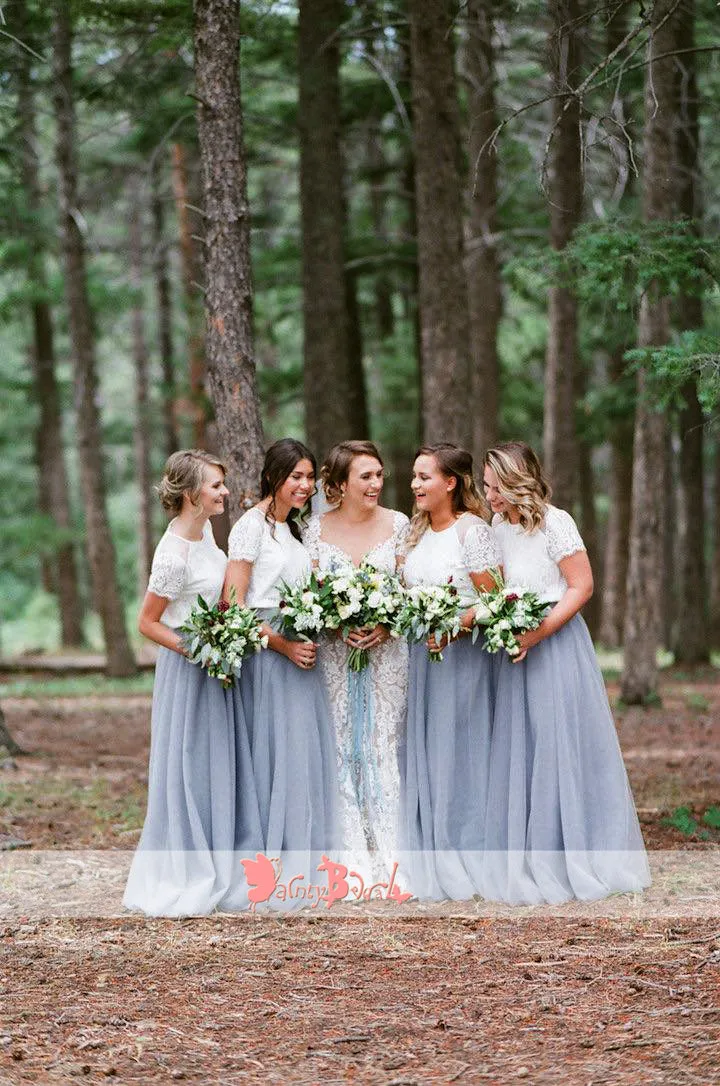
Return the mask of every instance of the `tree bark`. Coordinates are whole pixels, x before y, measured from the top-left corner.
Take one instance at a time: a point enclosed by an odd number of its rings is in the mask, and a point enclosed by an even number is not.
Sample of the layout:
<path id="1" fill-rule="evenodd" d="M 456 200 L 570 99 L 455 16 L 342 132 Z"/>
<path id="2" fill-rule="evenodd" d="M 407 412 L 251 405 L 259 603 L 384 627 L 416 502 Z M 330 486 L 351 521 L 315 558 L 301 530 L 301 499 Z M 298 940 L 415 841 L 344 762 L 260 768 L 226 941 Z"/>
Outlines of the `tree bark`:
<path id="1" fill-rule="evenodd" d="M 583 192 L 579 99 L 563 93 L 577 81 L 579 62 L 578 22 L 580 15 L 580 0 L 552 0 L 550 7 L 552 25 L 549 46 L 552 70 L 553 106 L 553 133 L 549 149 L 548 178 L 548 195 L 550 207 L 550 240 L 553 250 L 562 251 L 570 241 L 581 216 Z M 552 484 L 555 503 L 564 508 L 572 508 L 578 492 L 577 455 L 574 384 L 577 362 L 577 300 L 568 286 L 552 285 L 549 290 L 548 331 L 545 372 L 544 418 L 544 465 Z"/>
<path id="2" fill-rule="evenodd" d="M 497 123 L 495 92 L 496 75 L 493 42 L 495 0 L 467 0 L 466 17 L 465 75 L 468 85 L 469 136 L 469 206 L 466 266 L 468 289 L 472 378 L 471 395 L 476 409 L 473 413 L 471 447 L 476 464 L 481 465 L 486 450 L 497 442 L 499 403 L 499 361 L 497 347 L 498 328 L 502 313 L 502 298 L 497 238 L 498 231 L 497 212 L 497 156 L 494 148 L 487 145 Z"/>
<path id="3" fill-rule="evenodd" d="M 221 451 L 228 466 L 228 485 L 233 519 L 258 498 L 264 445 L 257 390 L 253 335 L 253 302 L 250 251 L 250 229 L 239 73 L 239 4 L 225 0 L 194 0 L 195 79 L 198 102 L 197 117 L 201 159 L 205 223 L 205 287 L 206 343 L 209 389 L 214 408 Z"/>
<path id="4" fill-rule="evenodd" d="M 621 687 L 622 698 L 629 704 L 641 703 L 655 693 L 657 681 L 656 655 L 661 637 L 662 554 L 666 425 L 664 416 L 646 398 L 647 373 L 640 367 L 637 380 L 638 398 L 634 430 L 630 544 L 624 636 L 625 656 Z M 674 0 L 658 0 L 653 10 L 648 62 L 645 79 L 645 116 L 643 198 L 643 216 L 646 223 L 670 220 L 673 212 L 673 142 L 675 98 L 673 57 L 664 56 L 675 49 Z M 670 299 L 661 296 L 657 285 L 652 283 L 641 299 L 637 345 L 641 347 L 661 346 L 668 342 L 670 330 Z"/>
<path id="5" fill-rule="evenodd" d="M 713 500 L 714 513 L 712 527 L 712 550 L 710 605 L 711 626 L 710 633 L 710 642 L 714 648 L 720 648 L 720 442 L 716 441 L 714 451 Z"/>
<path id="6" fill-rule="evenodd" d="M 153 534 L 152 523 L 150 450 L 151 446 L 148 387 L 148 355 L 145 329 L 143 292 L 143 206 L 141 186 L 133 183 L 130 190 L 131 204 L 129 230 L 131 279 L 135 294 L 132 310 L 132 335 L 135 372 L 135 405 L 134 438 L 135 468 L 138 493 L 138 594 L 141 598 L 146 590 L 153 557 Z"/>
<path id="7" fill-rule="evenodd" d="M 82 216 L 79 210 L 75 132 L 76 128 L 71 56 L 72 44 L 71 0 L 56 0 L 54 27 L 54 102 L 57 127 L 56 156 L 59 184 L 60 213 L 65 284 L 73 358 L 77 435 L 78 439 L 81 483 L 85 513 L 88 555 L 95 599 L 99 608 L 106 648 L 108 675 L 127 676 L 135 673 L 136 665 L 128 640 L 115 566 L 115 553 L 107 516 L 98 397 L 94 334 L 86 280 L 84 240 L 81 231 Z"/>
<path id="8" fill-rule="evenodd" d="M 42 203 L 37 145 L 36 116 L 30 54 L 24 49 L 18 51 L 18 127 L 22 147 L 21 168 L 29 221 L 39 225 L 28 227 L 28 278 L 32 286 L 33 358 L 35 393 L 39 409 L 36 443 L 41 511 L 47 512 L 61 531 L 66 534 L 71 530 L 71 508 L 62 437 L 62 412 L 57 378 L 52 314 L 48 300 L 48 285 L 42 244 L 39 233 L 42 216 Z M 83 642 L 82 616 L 83 612 L 77 573 L 75 550 L 72 543 L 66 541 L 58 547 L 49 571 L 49 588 L 58 595 L 62 645 L 79 647 Z M 18 33 L 25 42 L 29 37 L 27 9 L 23 1 L 16 11 Z"/>
<path id="9" fill-rule="evenodd" d="M 165 231 L 165 216 L 160 181 L 160 166 L 156 159 L 151 172 L 151 199 L 153 254 L 153 270 L 155 285 L 158 327 L 158 345 L 161 365 L 164 444 L 166 457 L 181 447 L 175 414 L 176 387 L 172 325 L 172 303 Z"/>
<path id="10" fill-rule="evenodd" d="M 600 604 L 602 596 L 602 570 L 599 560 L 599 547 L 597 518 L 595 504 L 595 481 L 592 462 L 592 446 L 585 433 L 580 431 L 577 436 L 577 475 L 579 498 L 579 520 L 581 533 L 594 576 L 594 590 L 593 595 L 583 608 L 583 616 L 593 639 L 597 636 L 600 617 Z M 576 368 L 574 388 L 575 392 L 575 400 L 578 405 L 584 402 L 587 390 L 587 371 L 579 359 Z"/>
<path id="11" fill-rule="evenodd" d="M 423 433 L 424 441 L 453 441 L 468 447 L 471 435 L 471 412 L 467 409 L 471 388 L 468 295 L 463 260 L 462 191 L 459 131 L 459 114 L 454 67 L 452 6 L 447 0 L 408 0 L 411 41 L 411 64 L 420 311 Z"/>
<path id="12" fill-rule="evenodd" d="M 632 452 L 634 420 L 632 415 L 611 420 L 610 430 L 609 507 L 602 593 L 602 602 L 599 641 L 608 648 L 618 648 L 622 646 L 625 611 L 631 503 L 632 469 Z M 622 379 L 624 371 L 624 347 L 619 347 L 610 357 L 608 368 L 608 382 L 616 386 Z"/>
<path id="13" fill-rule="evenodd" d="M 303 294 L 305 427 L 308 443 L 321 456 L 338 441 L 367 434 L 362 358 L 358 356 L 355 287 L 345 275 L 346 214 L 341 139 L 339 72 L 340 60 L 339 33 L 344 17 L 344 0 L 300 0 L 298 30 L 300 177 Z"/>
<path id="14" fill-rule="evenodd" d="M 188 371 L 189 399 L 185 406 L 191 425 L 193 446 L 202 449 L 207 448 L 207 414 L 206 391 L 207 365 L 206 353 L 207 347 L 203 337 L 202 294 L 202 261 L 191 218 L 187 157 L 186 149 L 182 143 L 174 143 L 172 150 L 172 167 L 173 189 L 178 220 L 183 289 L 188 327 Z"/>
<path id="15" fill-rule="evenodd" d="M 676 661 L 690 666 L 709 662 L 709 639 L 705 559 L 704 475 L 703 464 L 704 415 L 697 394 L 696 381 L 689 380 L 682 391 L 684 405 L 679 412 L 680 447 L 678 481 L 678 552 L 679 556 L 678 595 L 680 601 L 675 622 L 673 647 Z M 698 94 L 694 48 L 694 0 L 684 0 L 679 9 L 677 49 L 688 50 L 677 57 L 676 79 L 678 96 L 677 165 L 677 204 L 679 215 L 690 223 L 697 234 L 702 216 L 699 140 Z M 701 297 L 685 295 L 677 300 L 677 324 L 680 331 L 703 328 L 703 306 Z"/>

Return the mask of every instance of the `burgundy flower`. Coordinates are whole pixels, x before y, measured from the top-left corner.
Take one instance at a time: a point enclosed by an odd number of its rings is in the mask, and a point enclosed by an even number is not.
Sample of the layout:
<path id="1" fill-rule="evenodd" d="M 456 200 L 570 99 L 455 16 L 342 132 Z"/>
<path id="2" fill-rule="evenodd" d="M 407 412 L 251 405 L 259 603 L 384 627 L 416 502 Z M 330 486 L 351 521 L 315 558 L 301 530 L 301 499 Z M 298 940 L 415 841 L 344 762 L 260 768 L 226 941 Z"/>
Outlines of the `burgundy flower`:
<path id="1" fill-rule="evenodd" d="M 506 596 L 506 601 L 508 602 L 512 602 L 516 601 L 520 598 L 518 594 L 514 593 L 511 593 Z"/>
<path id="2" fill-rule="evenodd" d="M 217 606 L 218 611 L 222 613 L 227 612 L 230 608 L 230 603 L 226 600 L 221 600 Z"/>
<path id="3" fill-rule="evenodd" d="M 453 582 L 453 575 L 449 575 L 447 583 L 450 584 L 454 583 Z"/>
<path id="4" fill-rule="evenodd" d="M 279 607 L 282 609 L 286 607 L 286 602 L 287 601 L 281 600 L 279 604 Z"/>

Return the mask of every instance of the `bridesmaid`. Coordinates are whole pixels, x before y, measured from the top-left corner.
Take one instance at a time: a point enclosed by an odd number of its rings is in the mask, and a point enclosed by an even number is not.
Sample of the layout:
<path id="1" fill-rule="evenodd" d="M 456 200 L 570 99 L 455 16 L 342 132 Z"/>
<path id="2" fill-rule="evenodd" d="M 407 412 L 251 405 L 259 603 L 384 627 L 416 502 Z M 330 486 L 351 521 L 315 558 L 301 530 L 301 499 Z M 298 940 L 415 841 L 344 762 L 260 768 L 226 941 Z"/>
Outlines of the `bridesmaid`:
<path id="1" fill-rule="evenodd" d="M 514 903 L 560 902 L 570 898 L 595 899 L 617 891 L 640 891 L 650 882 L 646 855 L 605 689 L 588 630 L 579 612 L 593 592 L 593 577 L 584 546 L 571 515 L 549 504 L 551 492 L 534 451 L 522 442 L 510 442 L 491 448 L 486 455 L 483 479 L 509 588 L 534 590 L 552 608 L 538 629 L 520 636 L 521 652 L 514 663 L 504 652 L 499 662 L 488 794 L 486 852 L 482 892 L 486 898 Z"/>
<path id="2" fill-rule="evenodd" d="M 371 630 L 350 630 L 346 644 L 338 637 L 325 638 L 320 654 L 321 667 L 326 680 L 337 734 L 337 758 L 340 782 L 342 842 L 356 868 L 361 867 L 368 852 L 367 874 L 388 877 L 397 854 L 400 787 L 399 746 L 403 742 L 407 699 L 407 646 L 404 640 L 390 638 L 388 629 L 381 625 Z M 323 571 L 345 564 L 359 566 L 365 559 L 381 570 L 396 573 L 402 561 L 408 518 L 402 513 L 379 506 L 384 482 L 384 466 L 378 449 L 371 441 L 345 441 L 332 448 L 321 471 L 324 493 L 332 510 L 311 518 L 304 537 L 315 566 Z M 359 673 L 347 671 L 349 646 L 371 650 L 369 668 Z"/>
<path id="3" fill-rule="evenodd" d="M 306 854 L 307 850 L 325 851 L 337 845 L 336 819 L 337 789 L 334 734 L 322 676 L 315 670 L 316 644 L 289 639 L 269 625 L 280 604 L 282 583 L 299 584 L 311 571 L 310 555 L 301 542 L 298 519 L 315 490 L 316 466 L 311 452 L 297 440 L 283 439 L 269 447 L 261 474 L 261 501 L 238 520 L 230 534 L 225 599 L 234 591 L 237 602 L 258 609 L 265 619 L 270 648 L 246 660 L 233 689 L 236 721 L 241 734 L 246 726 L 250 740 L 253 773 L 261 823 L 261 841 L 258 848 L 270 856 L 295 852 L 284 858 L 295 867 L 285 872 L 288 878 L 302 873 L 306 881 L 319 882 Z M 236 832 L 237 849 L 244 848 L 253 838 L 253 826 L 238 825 Z"/>
<path id="4" fill-rule="evenodd" d="M 478 893 L 484 840 L 485 803 L 493 703 L 493 660 L 478 643 L 462 635 L 444 650 L 442 663 L 431 663 L 425 643 L 410 647 L 409 694 L 403 836 L 406 859 L 412 873 L 411 888 L 417 897 L 467 899 Z M 469 609 L 479 589 L 489 589 L 495 584 L 489 570 L 500 565 L 499 549 L 488 522 L 487 506 L 475 486 L 471 454 L 454 445 L 444 443 L 422 447 L 415 456 L 412 485 L 417 512 L 412 521 L 404 572 L 407 585 L 453 583 Z M 470 627 L 474 613 L 470 609 L 463 615 L 463 625 Z"/>
<path id="5" fill-rule="evenodd" d="M 254 798 L 247 736 L 233 728 L 232 698 L 219 681 L 185 658 L 177 628 L 184 623 L 201 594 L 211 606 L 220 598 L 226 567 L 226 555 L 216 546 L 208 518 L 222 513 L 227 494 L 224 464 L 206 452 L 191 449 L 174 453 L 168 460 L 158 494 L 165 509 L 174 515 L 155 552 L 147 593 L 139 617 L 139 631 L 159 646 L 153 694 L 147 815 L 124 895 L 124 906 L 153 915 L 181 916 L 207 913 L 232 904 L 232 851 L 234 847 L 236 792 L 248 797 L 247 823 L 252 821 Z M 256 812 L 254 829 L 258 835 L 259 825 Z"/>

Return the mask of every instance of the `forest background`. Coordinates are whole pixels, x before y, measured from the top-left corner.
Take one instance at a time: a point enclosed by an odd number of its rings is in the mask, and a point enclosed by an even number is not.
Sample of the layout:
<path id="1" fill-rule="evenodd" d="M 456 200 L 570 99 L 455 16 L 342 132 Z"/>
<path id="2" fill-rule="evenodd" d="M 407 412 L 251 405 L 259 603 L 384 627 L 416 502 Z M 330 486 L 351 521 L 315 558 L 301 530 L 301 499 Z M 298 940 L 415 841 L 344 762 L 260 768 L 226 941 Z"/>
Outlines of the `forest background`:
<path id="1" fill-rule="evenodd" d="M 416 0 L 217 0 L 134 2 L 127 0 L 13 0 L 0 6 L 2 109 L 0 115 L 0 644 L 3 655 L 106 643 L 110 674 L 133 673 L 134 615 L 164 518 L 151 489 L 170 450 L 192 444 L 216 450 L 229 462 L 232 518 L 255 496 L 263 447 L 281 435 L 305 436 L 319 457 L 339 438 L 370 436 L 381 444 L 388 470 L 385 503 L 408 509 L 411 457 L 420 440 L 460 440 L 478 457 L 496 439 L 523 438 L 542 452 L 557 504 L 574 512 L 592 557 L 597 592 L 585 615 L 599 644 L 625 650 L 621 697 L 629 704 L 655 697 L 659 648 L 687 666 L 705 663 L 720 645 L 720 498 L 717 247 L 720 135 L 713 119 L 720 89 L 716 5 L 710 0 L 658 0 L 657 4 Z"/>

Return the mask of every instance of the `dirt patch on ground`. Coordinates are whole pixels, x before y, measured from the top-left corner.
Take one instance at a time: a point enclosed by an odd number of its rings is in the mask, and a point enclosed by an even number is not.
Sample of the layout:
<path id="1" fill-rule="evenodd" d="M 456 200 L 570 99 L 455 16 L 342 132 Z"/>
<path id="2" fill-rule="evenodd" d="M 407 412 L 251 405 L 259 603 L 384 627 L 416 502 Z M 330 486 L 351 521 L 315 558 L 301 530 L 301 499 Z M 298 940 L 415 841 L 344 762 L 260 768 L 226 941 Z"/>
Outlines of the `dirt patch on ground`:
<path id="1" fill-rule="evenodd" d="M 65 1083 L 75 1081 L 239 1083 L 259 1082 L 411 1084 L 481 1082 L 683 1084 L 703 1086 L 720 1080 L 720 918 L 625 919 L 532 916 L 480 918 L 415 915 L 374 914 L 358 905 L 352 915 L 228 916 L 180 921 L 128 917 L 0 921 L 0 1083 Z M 31 841 L 35 849 L 133 848 L 143 818 L 149 742 L 149 697 L 9 699 L 3 703 L 11 732 L 32 754 L 0 768 L 0 834 Z M 652 849 L 718 850 L 717 832 L 701 819 L 720 799 L 720 693 L 714 684 L 667 678 L 663 685 L 663 705 L 647 710 L 617 708 L 618 730 L 647 843 Z M 689 836 L 665 821 L 683 804 L 697 817 L 699 833 Z"/>

